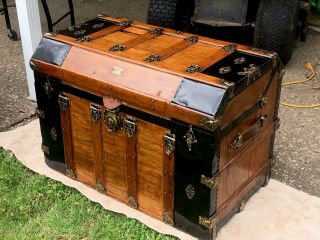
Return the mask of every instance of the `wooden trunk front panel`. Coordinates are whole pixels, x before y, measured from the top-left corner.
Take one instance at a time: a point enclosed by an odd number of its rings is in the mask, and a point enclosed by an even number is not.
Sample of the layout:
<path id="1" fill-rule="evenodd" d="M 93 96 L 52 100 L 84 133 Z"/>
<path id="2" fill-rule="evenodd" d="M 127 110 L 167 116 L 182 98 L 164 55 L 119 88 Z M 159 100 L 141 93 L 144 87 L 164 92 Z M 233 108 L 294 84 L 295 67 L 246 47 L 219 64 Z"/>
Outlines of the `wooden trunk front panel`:
<path id="1" fill-rule="evenodd" d="M 119 113 L 123 122 L 128 117 L 134 119 L 136 126 L 136 132 L 130 138 L 124 128 L 114 131 L 109 130 L 104 121 L 104 112 L 107 111 L 104 106 L 98 106 L 100 110 L 100 115 L 97 122 L 92 121 L 90 106 L 93 104 L 89 101 L 73 95 L 67 94 L 69 101 L 69 109 L 61 112 L 61 120 L 64 131 L 65 145 L 65 149 L 69 149 L 71 155 L 67 167 L 73 170 L 77 179 L 82 182 L 104 192 L 108 195 L 132 206 L 158 219 L 163 220 L 165 212 L 172 217 L 174 209 L 173 206 L 173 197 L 174 185 L 173 181 L 174 171 L 174 154 L 167 155 L 164 150 L 163 141 L 164 136 L 168 129 L 140 119 L 135 119 L 122 113 Z"/>

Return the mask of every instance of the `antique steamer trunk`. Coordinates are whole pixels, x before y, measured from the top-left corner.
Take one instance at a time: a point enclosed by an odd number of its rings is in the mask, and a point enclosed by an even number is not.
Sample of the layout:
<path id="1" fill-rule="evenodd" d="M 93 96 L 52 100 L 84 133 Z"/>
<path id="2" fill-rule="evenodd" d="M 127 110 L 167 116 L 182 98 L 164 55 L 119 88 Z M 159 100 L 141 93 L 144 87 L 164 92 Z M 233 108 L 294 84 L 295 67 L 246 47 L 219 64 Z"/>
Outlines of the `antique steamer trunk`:
<path id="1" fill-rule="evenodd" d="M 126 19 L 101 16 L 97 18 L 54 34 L 45 34 L 29 64 L 35 72 L 35 82 L 38 104 L 37 113 L 39 117 L 43 141 L 42 148 L 48 165 L 134 208 L 202 239 L 213 239 L 216 233 L 233 214 L 243 208 L 245 202 L 257 189 L 268 181 L 272 164 L 274 135 L 279 123 L 277 116 L 281 82 L 283 72 L 276 54 L 260 50 L 148 25 Z"/>

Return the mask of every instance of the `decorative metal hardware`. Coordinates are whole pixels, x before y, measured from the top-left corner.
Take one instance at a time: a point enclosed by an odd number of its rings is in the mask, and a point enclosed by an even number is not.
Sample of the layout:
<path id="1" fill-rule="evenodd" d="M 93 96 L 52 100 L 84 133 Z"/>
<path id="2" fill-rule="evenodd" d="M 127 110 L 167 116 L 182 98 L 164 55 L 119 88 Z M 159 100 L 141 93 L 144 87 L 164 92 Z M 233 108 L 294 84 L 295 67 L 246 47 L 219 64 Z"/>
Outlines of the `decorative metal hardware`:
<path id="1" fill-rule="evenodd" d="M 102 28 L 103 27 L 105 23 L 101 22 L 103 23 L 98 23 L 93 25 L 92 28 L 95 29 Z"/>
<path id="2" fill-rule="evenodd" d="M 189 184 L 185 189 L 186 194 L 188 198 L 189 200 L 190 198 L 190 200 L 194 198 L 195 194 L 195 189 L 193 185 Z"/>
<path id="3" fill-rule="evenodd" d="M 238 149 L 242 146 L 243 142 L 243 135 L 240 133 L 237 134 L 237 135 L 230 145 L 230 148 L 233 149 Z"/>
<path id="4" fill-rule="evenodd" d="M 174 32 L 177 34 L 183 34 L 185 32 L 181 31 L 178 30 Z"/>
<path id="5" fill-rule="evenodd" d="M 261 127 L 263 127 L 267 120 L 267 115 L 263 115 L 260 117 L 260 121 Z"/>
<path id="6" fill-rule="evenodd" d="M 45 115 L 44 111 L 40 110 L 41 109 L 36 109 L 35 111 L 35 115 L 40 119 L 45 119 Z"/>
<path id="7" fill-rule="evenodd" d="M 219 178 L 215 177 L 210 178 L 203 175 L 201 175 L 200 182 L 202 184 L 211 189 L 213 189 L 217 187 L 218 185 L 218 179 Z"/>
<path id="8" fill-rule="evenodd" d="M 81 37 L 77 39 L 77 42 L 89 42 L 93 40 L 93 38 L 91 36 L 87 35 L 82 37 Z"/>
<path id="9" fill-rule="evenodd" d="M 92 103 L 90 105 L 90 110 L 91 120 L 93 123 L 97 123 L 101 116 L 101 113 L 100 106 L 96 104 Z"/>
<path id="10" fill-rule="evenodd" d="M 69 178 L 76 179 L 76 177 L 75 173 L 71 168 L 67 168 L 66 170 L 66 174 Z"/>
<path id="11" fill-rule="evenodd" d="M 202 127 L 210 131 L 213 131 L 220 126 L 220 118 L 216 119 L 211 119 L 206 117 L 202 117 L 200 121 L 200 123 L 201 127 Z"/>
<path id="12" fill-rule="evenodd" d="M 262 96 L 264 97 L 261 97 L 260 102 L 260 107 L 263 108 L 266 106 L 267 102 L 267 100 L 268 100 L 266 96 Z"/>
<path id="13" fill-rule="evenodd" d="M 52 127 L 50 133 L 51 136 L 54 141 L 56 141 L 58 136 L 57 131 L 55 127 Z"/>
<path id="14" fill-rule="evenodd" d="M 234 59 L 234 63 L 237 65 L 243 64 L 246 63 L 246 58 L 244 57 L 241 57 Z"/>
<path id="15" fill-rule="evenodd" d="M 119 67 L 116 66 L 112 68 L 112 74 L 117 75 L 121 75 L 123 73 L 123 69 Z"/>
<path id="16" fill-rule="evenodd" d="M 114 132 L 121 128 L 121 117 L 118 116 L 118 113 L 119 109 L 112 110 L 108 109 L 106 109 L 106 111 L 104 113 L 104 121 L 106 124 L 109 130 Z"/>
<path id="17" fill-rule="evenodd" d="M 49 155 L 50 154 L 49 147 L 43 144 L 42 143 L 41 148 L 42 150 L 45 155 Z"/>
<path id="18" fill-rule="evenodd" d="M 228 81 L 223 79 L 222 80 L 221 78 L 220 83 L 227 86 L 228 88 L 230 98 L 234 96 L 235 88 L 235 83 L 233 82 Z"/>
<path id="19" fill-rule="evenodd" d="M 170 213 L 166 212 L 165 212 L 163 216 L 163 222 L 169 225 L 173 226 L 174 224 L 173 218 L 172 217 Z"/>
<path id="20" fill-rule="evenodd" d="M 138 205 L 134 197 L 133 196 L 129 196 L 128 199 L 128 205 L 133 208 L 136 209 L 138 208 Z"/>
<path id="21" fill-rule="evenodd" d="M 145 60 L 145 61 L 150 62 L 160 62 L 161 61 L 161 57 L 158 55 L 152 55 L 148 56 Z"/>
<path id="22" fill-rule="evenodd" d="M 66 111 L 68 109 L 69 105 L 69 99 L 67 95 L 65 93 L 61 92 L 58 97 L 58 103 L 61 111 Z"/>
<path id="23" fill-rule="evenodd" d="M 105 188 L 103 184 L 99 179 L 96 183 L 96 189 L 101 193 L 105 193 L 106 192 Z"/>
<path id="24" fill-rule="evenodd" d="M 135 134 L 137 127 L 136 127 L 137 125 L 136 120 L 133 118 L 128 118 L 126 117 L 124 121 L 124 122 L 123 126 L 126 133 L 128 137 L 133 137 L 134 133 Z"/>
<path id="25" fill-rule="evenodd" d="M 52 32 L 48 32 L 43 34 L 45 35 L 43 36 L 48 37 L 54 37 L 58 34 Z"/>
<path id="26" fill-rule="evenodd" d="M 163 144 L 167 155 L 170 155 L 175 149 L 175 134 L 173 134 L 169 131 L 167 131 L 164 136 L 163 140 Z"/>
<path id="27" fill-rule="evenodd" d="M 231 52 L 236 51 L 237 47 L 235 44 L 232 44 L 222 47 L 222 49 L 228 52 Z"/>
<path id="28" fill-rule="evenodd" d="M 198 41 L 198 37 L 196 36 L 192 36 L 185 39 L 185 40 L 192 43 L 197 43 Z"/>
<path id="29" fill-rule="evenodd" d="M 201 71 L 201 67 L 200 66 L 196 64 L 192 64 L 192 65 L 186 68 L 186 72 L 190 73 L 199 72 Z"/>
<path id="30" fill-rule="evenodd" d="M 151 33 L 155 35 L 161 35 L 163 31 L 163 28 L 158 28 L 150 30 L 150 34 Z"/>
<path id="31" fill-rule="evenodd" d="M 47 79 L 43 86 L 46 94 L 49 98 L 51 97 L 51 93 L 53 90 L 53 89 L 51 85 L 50 81 L 47 77 Z"/>
<path id="32" fill-rule="evenodd" d="M 243 199 L 240 203 L 239 208 L 239 212 L 241 212 L 245 209 L 246 203 L 245 199 L 244 201 Z"/>
<path id="33" fill-rule="evenodd" d="M 83 34 L 87 31 L 83 29 L 82 30 L 78 30 L 74 32 L 74 36 L 84 35 Z"/>
<path id="34" fill-rule="evenodd" d="M 227 66 L 225 67 L 221 67 L 219 70 L 219 74 L 223 74 L 221 75 L 225 74 L 230 73 L 232 70 L 231 66 Z"/>
<path id="35" fill-rule="evenodd" d="M 110 49 L 111 52 L 122 51 L 123 51 L 127 48 L 125 46 L 117 44 L 117 45 L 112 46 Z"/>
<path id="36" fill-rule="evenodd" d="M 123 21 L 125 22 L 121 22 L 120 21 L 119 26 L 126 28 L 131 26 L 132 22 L 133 21 Z"/>
<path id="37" fill-rule="evenodd" d="M 217 220 L 218 219 L 214 218 L 209 219 L 204 217 L 199 216 L 199 225 L 200 225 L 206 228 L 211 229 L 215 231 L 216 231 Z"/>
<path id="38" fill-rule="evenodd" d="M 253 81 L 257 80 L 261 76 L 261 72 L 260 68 L 253 64 L 249 64 L 249 67 L 247 68 L 243 68 L 243 70 L 242 72 L 238 72 L 238 75 L 242 76 L 246 76 L 248 79 L 248 84 L 249 84 Z"/>
<path id="39" fill-rule="evenodd" d="M 37 71 L 39 68 L 37 63 L 32 59 L 29 61 L 30 68 L 34 71 Z"/>
<path id="40" fill-rule="evenodd" d="M 188 147 L 189 151 L 192 151 L 192 145 L 195 143 L 197 143 L 197 139 L 196 139 L 194 134 L 193 131 L 191 124 L 190 127 L 188 131 L 184 136 L 185 137 L 183 137 L 186 142 L 186 143 Z"/>

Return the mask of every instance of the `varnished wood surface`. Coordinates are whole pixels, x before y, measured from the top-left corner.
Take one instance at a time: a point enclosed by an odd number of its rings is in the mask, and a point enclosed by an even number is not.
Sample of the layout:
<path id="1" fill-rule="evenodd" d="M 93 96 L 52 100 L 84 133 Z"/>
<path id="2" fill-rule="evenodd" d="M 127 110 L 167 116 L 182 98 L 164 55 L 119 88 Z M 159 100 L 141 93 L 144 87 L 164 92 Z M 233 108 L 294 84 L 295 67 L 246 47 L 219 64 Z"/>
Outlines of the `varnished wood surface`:
<path id="1" fill-rule="evenodd" d="M 163 218 L 164 207 L 163 203 L 164 199 L 163 171 L 164 167 L 163 156 L 163 137 L 167 129 L 141 120 L 139 120 L 138 125 L 137 155 L 138 190 L 138 202 L 140 210 L 158 219 L 162 220 Z"/>
<path id="2" fill-rule="evenodd" d="M 230 197 L 248 181 L 255 174 L 268 162 L 269 158 L 270 143 L 271 137 L 274 132 L 274 123 L 272 123 L 261 133 L 257 137 L 252 138 L 251 143 L 235 156 L 231 159 L 229 164 L 221 171 L 219 178 L 218 193 L 217 204 L 217 208 L 219 209 L 223 208 L 223 205 L 228 202 Z"/>
<path id="3" fill-rule="evenodd" d="M 265 130 L 274 120 L 274 110 L 276 106 L 276 95 L 277 91 L 278 75 L 276 74 L 273 79 L 269 89 L 266 95 L 267 99 L 267 103 L 263 108 L 259 108 L 253 113 L 245 119 L 240 125 L 235 127 L 231 132 L 221 139 L 220 158 L 220 163 L 219 167 L 221 171 L 225 167 L 235 155 L 241 151 L 248 145 L 252 143 L 252 140 L 243 143 L 239 149 L 233 149 L 229 147 L 238 134 L 246 131 L 262 116 L 266 118 L 262 127 L 261 126 L 261 131 Z M 262 93 L 262 89 L 266 82 L 264 79 L 259 79 L 256 85 L 253 85 L 247 89 L 252 91 L 252 95 L 257 98 L 251 98 L 249 97 L 247 102 L 253 104 L 258 98 Z M 233 109 L 234 113 L 237 110 L 230 105 L 225 112 L 224 116 L 228 114 L 233 115 L 227 111 Z M 245 97 L 242 97 L 240 93 L 239 99 L 245 99 Z M 256 93 L 253 92 L 259 87 L 259 91 Z M 241 101 L 236 104 L 241 105 Z M 243 105 L 247 104 L 242 103 Z"/>
<path id="4" fill-rule="evenodd" d="M 128 197 L 128 193 L 127 191 L 128 187 L 127 170 L 126 147 L 126 136 L 124 130 L 119 130 L 114 132 L 109 130 L 106 124 L 104 122 L 103 127 L 102 137 L 103 141 L 103 154 L 104 164 L 105 184 L 107 191 L 107 195 L 111 196 L 120 200 L 127 203 Z"/>
<path id="5" fill-rule="evenodd" d="M 94 141 L 92 133 L 92 128 L 90 116 L 90 108 L 89 102 L 85 100 L 70 94 L 68 95 L 70 102 L 69 108 L 70 114 L 71 131 L 70 133 L 72 137 L 72 144 L 73 158 L 75 165 L 76 174 L 78 180 L 87 184 L 95 188 L 96 184 L 95 175 L 94 161 L 95 157 Z"/>

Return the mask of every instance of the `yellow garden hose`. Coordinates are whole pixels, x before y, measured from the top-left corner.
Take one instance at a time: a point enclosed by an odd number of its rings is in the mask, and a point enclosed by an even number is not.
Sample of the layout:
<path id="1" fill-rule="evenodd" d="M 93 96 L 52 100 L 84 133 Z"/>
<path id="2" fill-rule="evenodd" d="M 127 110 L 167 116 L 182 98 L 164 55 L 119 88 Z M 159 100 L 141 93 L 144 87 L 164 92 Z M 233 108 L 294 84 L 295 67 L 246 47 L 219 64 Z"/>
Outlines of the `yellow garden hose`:
<path id="1" fill-rule="evenodd" d="M 283 87 L 291 85 L 293 85 L 307 82 L 311 80 L 315 77 L 315 72 L 313 67 L 311 63 L 307 63 L 305 66 L 312 74 L 306 79 L 304 80 L 296 81 L 285 83 L 282 84 Z M 313 104 L 309 105 L 301 105 L 289 103 L 284 102 L 280 101 L 280 105 L 281 104 L 288 107 L 299 108 L 315 108 L 320 107 L 320 103 Z"/>

